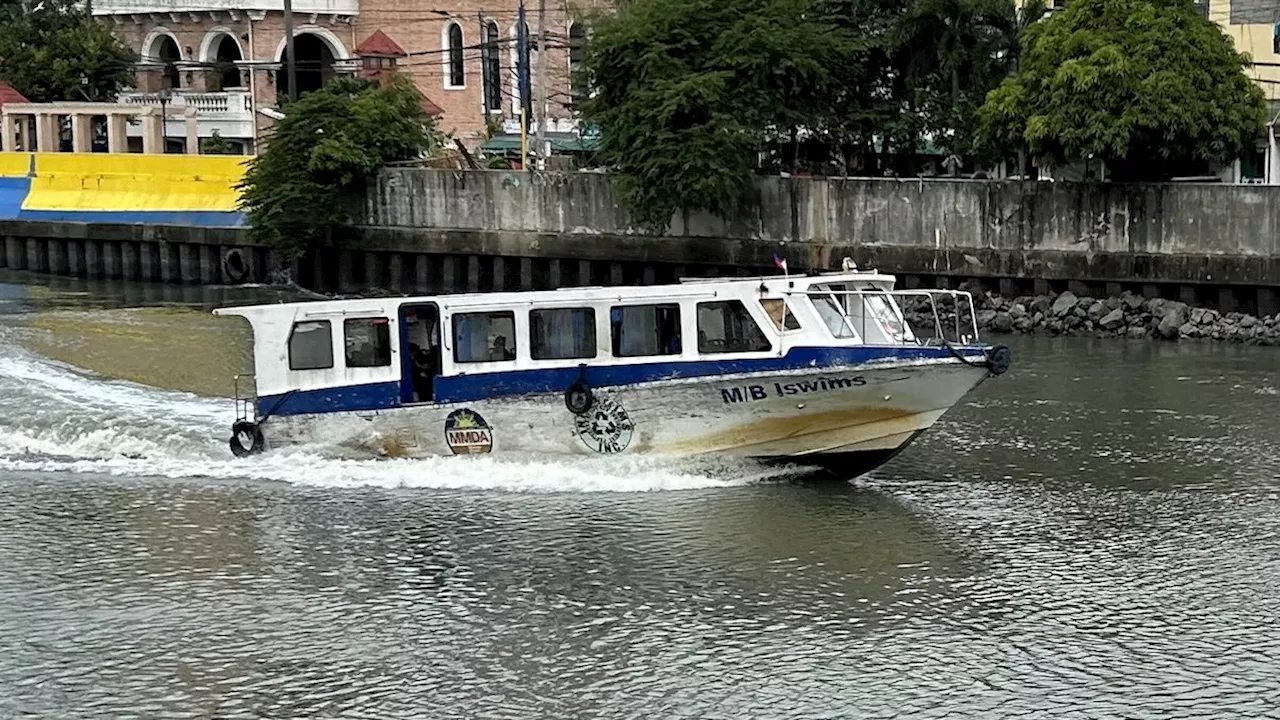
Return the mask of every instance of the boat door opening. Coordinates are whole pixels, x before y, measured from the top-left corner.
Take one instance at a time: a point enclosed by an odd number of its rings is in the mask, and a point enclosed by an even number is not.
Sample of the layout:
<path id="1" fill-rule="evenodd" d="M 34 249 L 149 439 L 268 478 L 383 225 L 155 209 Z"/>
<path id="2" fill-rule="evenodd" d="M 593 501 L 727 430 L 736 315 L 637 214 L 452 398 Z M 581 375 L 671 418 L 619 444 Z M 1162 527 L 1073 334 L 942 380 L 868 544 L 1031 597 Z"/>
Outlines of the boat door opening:
<path id="1" fill-rule="evenodd" d="M 417 305 L 403 304 L 400 309 L 401 331 L 401 347 L 408 350 L 402 354 L 401 403 L 406 404 L 434 402 L 434 387 L 436 378 L 440 375 L 442 358 L 441 351 L 439 313 L 437 305 L 429 303 Z"/>

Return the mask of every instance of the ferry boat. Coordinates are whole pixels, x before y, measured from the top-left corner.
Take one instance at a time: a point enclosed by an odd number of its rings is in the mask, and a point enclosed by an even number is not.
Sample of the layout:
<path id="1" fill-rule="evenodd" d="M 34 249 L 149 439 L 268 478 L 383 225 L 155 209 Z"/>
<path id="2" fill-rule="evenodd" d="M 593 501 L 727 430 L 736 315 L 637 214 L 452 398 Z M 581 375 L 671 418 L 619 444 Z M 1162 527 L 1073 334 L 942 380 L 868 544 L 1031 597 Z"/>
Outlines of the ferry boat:
<path id="1" fill-rule="evenodd" d="M 394 457 L 494 454 L 620 455 L 646 453 L 681 456 L 713 453 L 823 467 L 852 478 L 888 461 L 987 377 L 1005 373 L 1012 362 L 1008 347 L 979 343 L 970 294 L 946 290 L 896 290 L 893 275 L 851 269 L 836 273 L 752 278 L 685 279 L 676 284 L 322 301 L 218 308 L 213 313 L 247 318 L 254 333 L 254 392 L 242 394 L 238 377 L 230 450 L 242 457 L 292 443 L 340 444 Z M 903 317 L 904 298 L 933 309 L 932 337 L 918 337 Z M 967 303 L 969 321 L 962 324 L 957 311 L 951 338 L 938 306 Z"/>

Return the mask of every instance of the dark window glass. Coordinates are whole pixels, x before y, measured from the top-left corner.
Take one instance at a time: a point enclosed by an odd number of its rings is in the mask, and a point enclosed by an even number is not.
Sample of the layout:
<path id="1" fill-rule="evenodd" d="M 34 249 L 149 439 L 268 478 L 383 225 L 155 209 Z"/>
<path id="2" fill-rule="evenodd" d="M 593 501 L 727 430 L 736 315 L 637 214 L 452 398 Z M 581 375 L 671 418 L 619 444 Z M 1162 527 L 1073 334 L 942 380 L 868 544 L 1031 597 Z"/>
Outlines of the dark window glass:
<path id="1" fill-rule="evenodd" d="M 597 356 L 596 340 L 595 315 L 593 308 L 566 308 L 562 309 L 534 310 L 530 312 L 531 355 L 534 360 L 593 358 Z"/>
<path id="2" fill-rule="evenodd" d="M 580 109 L 582 104 L 587 98 L 587 93 L 584 63 L 586 52 L 586 25 L 580 21 L 570 25 L 569 34 L 569 50 L 570 70 L 571 100 L 574 110 Z"/>
<path id="3" fill-rule="evenodd" d="M 497 23 L 490 22 L 485 25 L 482 54 L 485 108 L 490 111 L 498 111 L 502 110 L 501 63 L 499 29 Z"/>
<path id="4" fill-rule="evenodd" d="M 344 325 L 346 367 L 382 367 L 391 365 L 390 325 L 387 318 L 357 318 L 345 320 Z"/>
<path id="5" fill-rule="evenodd" d="M 456 87 L 465 86 L 465 77 L 462 28 L 458 23 L 452 23 L 448 30 L 448 45 L 449 85 Z"/>
<path id="6" fill-rule="evenodd" d="M 454 357 L 456 362 L 463 363 L 509 361 L 516 358 L 516 350 L 514 316 L 513 312 L 461 313 L 453 316 L 454 344 Z"/>
<path id="7" fill-rule="evenodd" d="M 333 347 L 330 321 L 326 320 L 295 322 L 288 341 L 290 370 L 303 370 L 326 369 L 333 367 Z"/>
<path id="8" fill-rule="evenodd" d="M 740 300 L 699 303 L 697 307 L 698 337 L 698 349 L 700 353 L 728 353 L 768 351 L 771 345 L 754 319 Z"/>
<path id="9" fill-rule="evenodd" d="M 613 354 L 618 357 L 630 357 L 664 355 L 677 355 L 681 353 L 680 317 L 679 306 L 675 304 L 612 307 L 611 312 L 612 344 Z"/>

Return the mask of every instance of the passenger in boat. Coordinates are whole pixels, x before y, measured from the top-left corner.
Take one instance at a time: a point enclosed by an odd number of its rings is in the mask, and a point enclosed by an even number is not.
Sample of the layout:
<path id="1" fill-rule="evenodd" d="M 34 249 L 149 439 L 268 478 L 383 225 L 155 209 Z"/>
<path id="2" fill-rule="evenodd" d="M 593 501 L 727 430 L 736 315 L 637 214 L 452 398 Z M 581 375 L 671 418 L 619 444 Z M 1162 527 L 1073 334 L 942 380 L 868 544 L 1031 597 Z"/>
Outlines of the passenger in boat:
<path id="1" fill-rule="evenodd" d="M 506 336 L 499 334 L 494 339 L 489 358 L 492 361 L 503 361 L 515 359 L 515 352 L 509 346 Z"/>
<path id="2" fill-rule="evenodd" d="M 428 402 L 432 400 L 432 388 L 435 371 L 433 367 L 431 354 L 415 343 L 411 343 L 410 350 L 413 370 L 412 379 L 416 402 Z"/>

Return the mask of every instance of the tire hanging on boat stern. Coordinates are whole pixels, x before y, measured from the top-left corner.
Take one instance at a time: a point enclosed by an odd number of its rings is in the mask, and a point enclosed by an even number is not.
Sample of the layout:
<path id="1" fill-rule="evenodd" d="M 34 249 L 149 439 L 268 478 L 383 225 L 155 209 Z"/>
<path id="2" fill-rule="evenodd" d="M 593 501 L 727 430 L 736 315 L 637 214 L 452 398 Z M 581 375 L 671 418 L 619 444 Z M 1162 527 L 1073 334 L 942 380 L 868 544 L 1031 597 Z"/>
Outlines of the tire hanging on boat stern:
<path id="1" fill-rule="evenodd" d="M 229 445 L 231 452 L 238 457 L 245 457 L 262 452 L 265 448 L 265 441 L 259 425 L 253 422 L 242 420 L 233 424 Z"/>
<path id="2" fill-rule="evenodd" d="M 566 389 L 564 397 L 566 407 L 573 415 L 582 415 L 589 411 L 594 405 L 594 395 L 581 374 L 578 379 Z"/>

